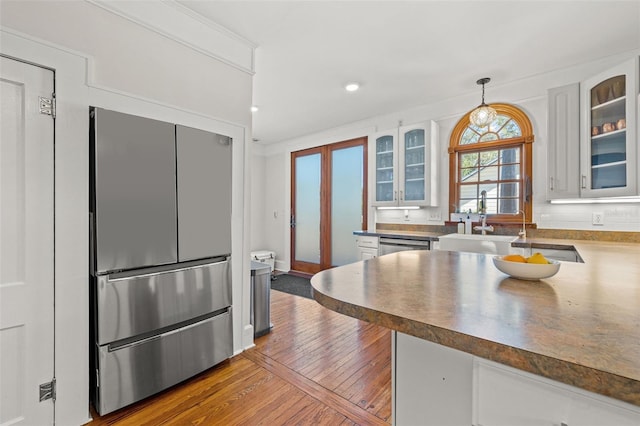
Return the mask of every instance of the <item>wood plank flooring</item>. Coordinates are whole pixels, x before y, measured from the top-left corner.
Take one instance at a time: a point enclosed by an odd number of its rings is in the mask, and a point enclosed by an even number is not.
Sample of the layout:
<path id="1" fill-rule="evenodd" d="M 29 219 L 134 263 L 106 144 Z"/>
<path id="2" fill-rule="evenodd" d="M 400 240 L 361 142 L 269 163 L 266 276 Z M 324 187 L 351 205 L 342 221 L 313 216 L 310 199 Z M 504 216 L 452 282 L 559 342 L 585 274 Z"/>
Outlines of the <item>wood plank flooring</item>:
<path id="1" fill-rule="evenodd" d="M 271 321 L 274 325 L 272 332 L 255 340 L 256 346 L 169 390 L 111 414 L 99 418 L 93 411 L 94 419 L 90 426 L 115 425 L 119 426 L 140 425 L 389 425 L 391 413 L 390 330 L 338 314 L 319 305 L 315 301 L 271 290 Z"/>

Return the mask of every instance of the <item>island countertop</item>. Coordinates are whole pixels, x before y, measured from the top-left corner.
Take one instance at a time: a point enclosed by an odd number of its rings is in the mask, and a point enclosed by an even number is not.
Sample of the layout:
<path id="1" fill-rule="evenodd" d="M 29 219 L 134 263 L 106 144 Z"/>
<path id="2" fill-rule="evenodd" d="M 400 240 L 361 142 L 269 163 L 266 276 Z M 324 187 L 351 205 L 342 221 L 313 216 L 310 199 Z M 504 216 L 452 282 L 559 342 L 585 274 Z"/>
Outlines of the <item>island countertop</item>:
<path id="1" fill-rule="evenodd" d="M 525 281 L 511 278 L 495 269 L 490 255 L 441 251 L 404 251 L 319 272 L 311 280 L 315 300 L 331 310 L 558 381 L 640 406 L 640 245 L 631 243 L 612 243 L 568 240 L 561 243 L 574 245 L 585 263 L 563 262 L 557 275 L 538 281 Z"/>

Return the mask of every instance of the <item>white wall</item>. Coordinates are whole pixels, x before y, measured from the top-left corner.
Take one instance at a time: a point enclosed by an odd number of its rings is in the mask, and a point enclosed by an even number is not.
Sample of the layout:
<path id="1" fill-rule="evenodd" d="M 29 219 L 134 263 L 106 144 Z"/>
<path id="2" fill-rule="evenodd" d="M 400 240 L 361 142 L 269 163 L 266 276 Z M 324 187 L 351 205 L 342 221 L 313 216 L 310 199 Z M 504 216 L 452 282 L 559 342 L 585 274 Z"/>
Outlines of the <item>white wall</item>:
<path id="1" fill-rule="evenodd" d="M 285 270 L 289 268 L 289 230 L 285 223 L 273 220 L 272 211 L 279 211 L 288 216 L 290 209 L 289 191 L 290 187 L 290 152 L 298 150 L 367 135 L 383 130 L 397 127 L 399 120 L 408 125 L 431 119 L 439 124 L 440 195 L 440 207 L 408 211 L 408 219 L 403 211 L 384 210 L 380 211 L 370 210 L 370 218 L 377 216 L 377 222 L 441 225 L 448 217 L 448 158 L 447 149 L 452 129 L 460 118 L 478 103 L 479 92 L 463 96 L 447 99 L 441 102 L 369 119 L 299 138 L 261 147 L 266 167 L 263 181 L 268 182 L 266 207 L 264 212 L 254 208 L 254 214 L 260 215 L 268 246 L 263 248 L 278 251 L 279 255 L 279 268 Z M 493 83 L 486 91 L 487 102 L 500 102 L 516 104 L 527 113 L 532 122 L 535 135 L 533 184 L 533 204 L 534 222 L 541 228 L 593 230 L 630 231 L 640 232 L 640 203 L 630 204 L 549 204 L 546 200 L 547 168 L 546 164 L 547 146 L 547 89 L 581 81 L 608 68 L 633 57 L 637 58 L 640 51 L 631 52 L 568 68 L 507 84 Z M 605 216 L 605 226 L 592 226 L 592 212 L 603 212 Z M 373 228 L 371 219 L 369 229 Z"/>
<path id="2" fill-rule="evenodd" d="M 234 349 L 236 353 L 253 343 L 253 335 L 249 320 L 249 275 L 248 271 L 249 233 L 245 231 L 249 222 L 248 204 L 250 187 L 251 115 L 252 74 L 172 40 L 166 36 L 84 1 L 4 1 L 0 2 L 0 53 L 55 69 L 58 112 L 56 123 L 56 216 L 55 220 L 56 238 L 56 323 L 55 372 L 57 379 L 56 423 L 67 425 L 82 424 L 89 420 L 88 368 L 89 348 L 88 334 L 89 308 L 88 279 L 88 107 L 94 105 L 229 135 L 234 138 L 233 163 L 232 248 L 234 255 L 232 270 L 234 310 Z"/>

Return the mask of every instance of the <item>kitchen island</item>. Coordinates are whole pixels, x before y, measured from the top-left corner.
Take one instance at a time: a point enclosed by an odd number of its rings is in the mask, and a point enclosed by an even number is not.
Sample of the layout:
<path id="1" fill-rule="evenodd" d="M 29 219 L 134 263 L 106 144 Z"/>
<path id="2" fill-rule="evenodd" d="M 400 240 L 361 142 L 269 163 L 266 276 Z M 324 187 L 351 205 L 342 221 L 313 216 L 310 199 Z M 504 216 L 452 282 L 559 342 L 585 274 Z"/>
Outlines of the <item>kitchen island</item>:
<path id="1" fill-rule="evenodd" d="M 401 411 L 411 410 L 417 403 L 405 404 L 404 397 L 421 391 L 403 378 L 408 373 L 400 361 L 413 358 L 416 365 L 435 366 L 444 358 L 452 364 L 450 371 L 470 376 L 454 392 L 461 400 L 449 402 L 449 406 L 462 407 L 465 424 L 486 424 L 486 399 L 482 390 L 487 383 L 494 383 L 486 372 L 497 366 L 506 366 L 507 374 L 522 372 L 523 378 L 541 378 L 540 386 L 570 392 L 576 390 L 611 403 L 634 423 L 640 419 L 640 244 L 582 241 L 562 241 L 573 244 L 585 263 L 564 262 L 556 276 L 535 282 L 509 278 L 495 268 L 490 255 L 439 251 L 412 251 L 396 253 L 324 271 L 311 278 L 315 300 L 329 309 L 394 330 L 394 419 L 399 425 Z M 417 348 L 415 339 L 427 345 L 424 349 Z M 446 397 L 446 390 L 437 390 L 436 394 Z M 446 400 L 439 404 L 448 412 Z M 561 408 L 558 412 L 570 412 L 570 408 Z"/>

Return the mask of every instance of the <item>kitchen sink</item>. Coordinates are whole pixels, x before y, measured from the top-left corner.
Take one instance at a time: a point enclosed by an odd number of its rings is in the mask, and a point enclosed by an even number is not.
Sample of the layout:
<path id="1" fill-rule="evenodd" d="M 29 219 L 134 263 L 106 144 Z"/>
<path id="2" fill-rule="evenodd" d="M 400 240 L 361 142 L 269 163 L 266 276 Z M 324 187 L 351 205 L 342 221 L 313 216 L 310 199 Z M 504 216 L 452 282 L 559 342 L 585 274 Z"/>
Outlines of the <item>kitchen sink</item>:
<path id="1" fill-rule="evenodd" d="M 510 244 L 519 237 L 515 236 L 493 235 L 469 234 L 449 234 L 439 237 L 439 250 L 452 251 L 459 251 L 502 255 L 514 252 Z"/>

